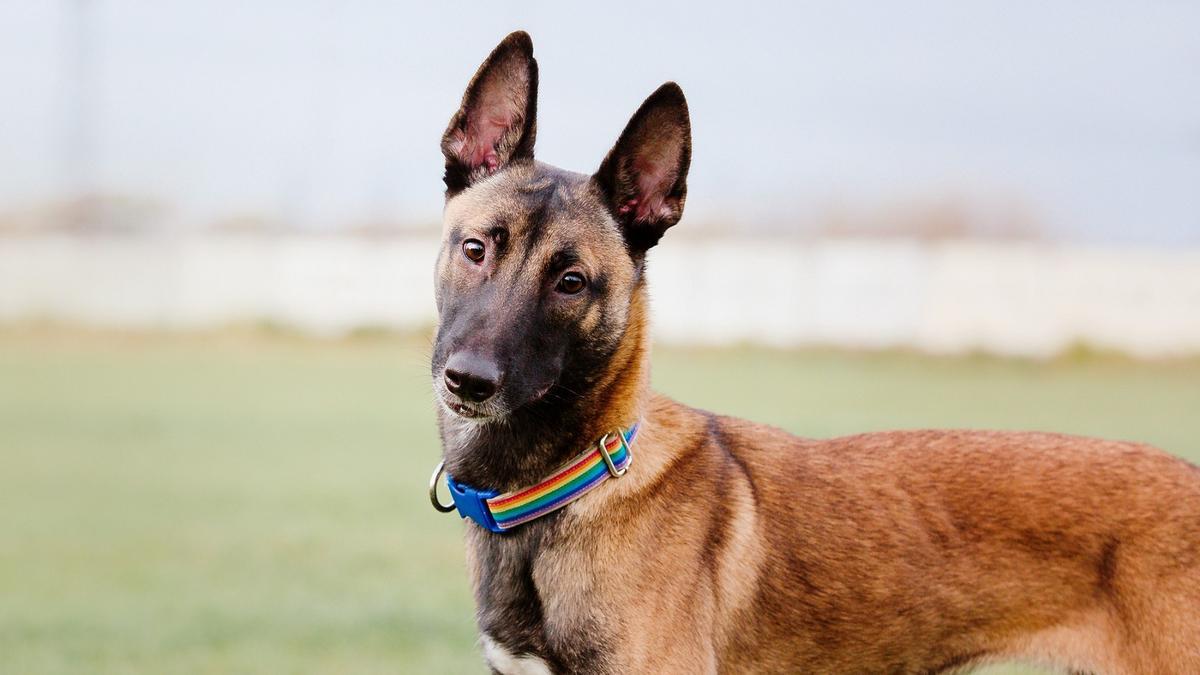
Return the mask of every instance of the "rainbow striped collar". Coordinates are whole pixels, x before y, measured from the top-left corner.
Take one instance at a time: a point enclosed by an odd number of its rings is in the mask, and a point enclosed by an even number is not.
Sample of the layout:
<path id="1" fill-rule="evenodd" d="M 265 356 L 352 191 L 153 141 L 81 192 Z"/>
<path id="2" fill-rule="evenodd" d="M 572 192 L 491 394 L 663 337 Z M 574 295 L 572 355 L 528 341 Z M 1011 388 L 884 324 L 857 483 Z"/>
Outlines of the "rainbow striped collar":
<path id="1" fill-rule="evenodd" d="M 632 461 L 630 446 L 636 437 L 640 424 L 636 423 L 627 429 L 606 435 L 588 450 L 555 471 L 545 480 L 533 486 L 502 494 L 491 490 L 479 490 L 458 482 L 447 473 L 447 482 L 454 504 L 449 509 L 439 504 L 435 492 L 437 480 L 442 470 L 441 464 L 436 470 L 431 485 L 431 496 L 437 509 L 448 511 L 456 508 L 463 519 L 469 518 L 493 532 L 501 533 L 564 507 L 582 496 L 610 478 L 618 478 L 625 473 Z"/>

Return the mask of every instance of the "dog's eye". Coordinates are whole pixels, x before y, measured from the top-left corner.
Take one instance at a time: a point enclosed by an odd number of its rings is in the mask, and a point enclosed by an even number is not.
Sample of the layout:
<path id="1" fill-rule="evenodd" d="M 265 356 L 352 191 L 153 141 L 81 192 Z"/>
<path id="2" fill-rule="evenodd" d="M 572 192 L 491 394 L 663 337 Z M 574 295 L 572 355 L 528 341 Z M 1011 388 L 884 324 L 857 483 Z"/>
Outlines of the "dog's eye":
<path id="1" fill-rule="evenodd" d="M 485 256 L 485 248 L 483 243 L 475 239 L 468 239 L 462 243 L 463 254 L 472 262 L 479 263 L 483 261 Z"/>
<path id="2" fill-rule="evenodd" d="M 568 272 L 560 279 L 556 288 L 560 292 L 570 294 L 576 294 L 583 290 L 586 285 L 586 281 L 581 274 L 574 272 Z"/>

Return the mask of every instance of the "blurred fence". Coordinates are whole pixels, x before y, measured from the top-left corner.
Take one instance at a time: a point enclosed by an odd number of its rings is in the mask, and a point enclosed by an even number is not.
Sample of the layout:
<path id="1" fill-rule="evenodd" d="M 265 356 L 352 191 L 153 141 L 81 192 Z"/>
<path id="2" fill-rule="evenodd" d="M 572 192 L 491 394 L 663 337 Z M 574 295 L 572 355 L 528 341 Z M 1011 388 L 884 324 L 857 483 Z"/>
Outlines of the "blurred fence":
<path id="1" fill-rule="evenodd" d="M 862 348 L 909 347 L 932 352 L 982 351 L 1018 355 L 1047 356 L 1077 343 L 1149 357 L 1200 353 L 1200 251 L 1085 248 L 1030 243 L 864 240 L 694 239 L 671 235 L 651 255 L 650 270 L 655 336 L 662 341 L 691 344 L 759 343 L 782 346 L 829 345 Z M 150 236 L 41 234 L 0 236 L 0 321 L 47 320 L 121 327 L 185 329 L 267 321 L 332 335 L 364 327 L 407 330 L 433 323 L 432 278 L 438 240 L 427 236 L 208 234 Z"/>

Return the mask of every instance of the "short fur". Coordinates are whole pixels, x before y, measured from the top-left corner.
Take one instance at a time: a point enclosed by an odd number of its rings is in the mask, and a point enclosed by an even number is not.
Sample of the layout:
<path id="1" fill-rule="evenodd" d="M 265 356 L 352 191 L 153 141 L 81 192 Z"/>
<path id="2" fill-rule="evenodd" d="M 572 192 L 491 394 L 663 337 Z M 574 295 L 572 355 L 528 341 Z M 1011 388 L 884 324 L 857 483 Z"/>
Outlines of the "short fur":
<path id="1" fill-rule="evenodd" d="M 1200 471 L 1190 464 L 1144 445 L 1052 434 L 973 431 L 903 431 L 824 440 L 799 438 L 767 426 L 695 410 L 650 391 L 645 253 L 682 214 L 691 152 L 689 115 L 680 87 L 667 83 L 645 101 L 594 176 L 566 172 L 534 161 L 537 69 L 529 36 L 516 32 L 500 44 L 475 75 L 443 139 L 447 190 L 444 239 L 437 266 L 438 333 L 432 367 L 447 469 L 461 482 L 504 491 L 533 484 L 607 432 L 641 419 L 632 469 L 566 508 L 501 535 L 466 522 L 467 553 L 486 657 L 495 673 L 949 673 L 994 660 L 1026 659 L 1077 673 L 1200 673 Z M 475 402 L 452 394 L 448 363 L 465 372 L 482 369 L 498 389 L 489 399 Z M 587 278 L 585 291 L 566 294 L 559 279 L 572 271 Z M 486 250 L 480 262 L 463 256 L 469 241 Z"/>

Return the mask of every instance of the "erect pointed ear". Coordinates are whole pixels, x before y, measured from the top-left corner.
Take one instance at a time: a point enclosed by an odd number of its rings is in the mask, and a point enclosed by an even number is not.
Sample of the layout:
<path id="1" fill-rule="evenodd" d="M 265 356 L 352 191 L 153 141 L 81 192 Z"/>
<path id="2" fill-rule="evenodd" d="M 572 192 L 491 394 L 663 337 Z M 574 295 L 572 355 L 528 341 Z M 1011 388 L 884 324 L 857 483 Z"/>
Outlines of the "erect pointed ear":
<path id="1" fill-rule="evenodd" d="M 446 161 L 445 181 L 448 195 L 452 195 L 517 160 L 532 159 L 536 132 L 536 108 L 538 73 L 531 38 L 522 30 L 507 36 L 493 51 L 480 67 L 467 87 L 460 108 L 454 115 L 442 138 L 441 145 Z"/>
<path id="2" fill-rule="evenodd" d="M 613 216 L 623 228 L 626 240 L 633 252 L 643 252 L 656 244 L 666 230 L 680 220 L 686 196 L 686 180 L 691 158 L 691 137 L 689 113 L 683 92 L 675 82 L 668 82 L 651 94 L 631 119 L 594 177 L 604 193 Z"/>

